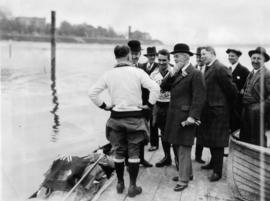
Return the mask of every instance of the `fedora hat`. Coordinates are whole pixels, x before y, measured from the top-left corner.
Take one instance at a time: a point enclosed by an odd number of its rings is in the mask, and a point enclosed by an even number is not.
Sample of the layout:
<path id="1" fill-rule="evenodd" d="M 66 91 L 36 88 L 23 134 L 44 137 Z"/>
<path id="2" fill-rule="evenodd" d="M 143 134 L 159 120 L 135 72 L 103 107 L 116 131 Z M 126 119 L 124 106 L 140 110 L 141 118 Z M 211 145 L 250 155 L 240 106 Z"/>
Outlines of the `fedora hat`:
<path id="1" fill-rule="evenodd" d="M 170 54 L 181 53 L 186 53 L 190 55 L 191 57 L 192 55 L 193 57 L 194 53 L 190 52 L 189 46 L 183 43 L 179 43 L 174 46 L 174 50 L 171 52 L 170 53 Z"/>
<path id="2" fill-rule="evenodd" d="M 265 62 L 269 61 L 270 57 L 267 53 L 265 48 L 258 46 L 260 47 L 258 47 L 254 50 L 250 50 L 248 53 L 250 57 L 254 54 L 256 53 L 260 54 L 264 54 L 263 55 L 265 59 Z"/>
<path id="3" fill-rule="evenodd" d="M 226 52 L 228 54 L 231 52 L 235 53 L 239 58 L 242 54 L 242 52 L 240 50 L 232 49 L 227 49 Z"/>
<path id="4" fill-rule="evenodd" d="M 147 47 L 146 52 L 147 50 L 147 53 L 143 55 L 146 56 L 156 56 L 157 54 L 156 47 L 152 46 L 154 47 Z"/>
<path id="5" fill-rule="evenodd" d="M 140 41 L 136 40 L 130 40 L 128 43 L 128 45 L 131 51 L 134 52 L 140 52 L 142 50 L 141 46 Z"/>

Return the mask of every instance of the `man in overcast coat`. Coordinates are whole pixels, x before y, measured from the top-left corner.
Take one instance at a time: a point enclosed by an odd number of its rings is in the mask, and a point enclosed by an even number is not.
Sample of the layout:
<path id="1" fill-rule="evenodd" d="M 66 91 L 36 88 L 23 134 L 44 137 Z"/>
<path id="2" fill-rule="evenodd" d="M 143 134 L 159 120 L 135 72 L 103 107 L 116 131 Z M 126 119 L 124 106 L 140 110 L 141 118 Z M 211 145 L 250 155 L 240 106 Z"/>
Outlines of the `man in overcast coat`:
<path id="1" fill-rule="evenodd" d="M 224 147 L 228 146 L 229 137 L 230 129 L 230 107 L 232 107 L 236 99 L 237 95 L 237 89 L 235 85 L 232 80 L 231 74 L 226 66 L 219 62 L 216 58 L 216 54 L 214 48 L 210 46 L 202 47 L 201 56 L 203 60 L 206 65 L 204 76 L 207 90 L 207 96 L 206 103 L 203 110 L 201 118 L 202 123 L 198 130 L 198 143 L 204 146 L 210 148 L 211 156 L 211 160 L 209 164 L 205 166 L 202 166 L 202 169 L 213 169 L 213 174 L 208 178 L 212 182 L 217 181 L 221 178 L 222 174 Z"/>
<path id="2" fill-rule="evenodd" d="M 173 71 L 166 76 L 161 84 L 161 89 L 171 92 L 171 98 L 167 115 L 164 138 L 176 148 L 179 165 L 179 176 L 177 179 L 179 183 L 174 188 L 175 191 L 181 191 L 187 187 L 190 179 L 193 177 L 192 171 L 191 154 L 191 148 L 194 142 L 194 138 L 196 133 L 196 127 L 199 123 L 201 111 L 203 107 L 206 96 L 202 73 L 193 66 L 190 62 L 190 57 L 194 54 L 189 50 L 189 46 L 185 44 L 179 43 L 174 46 L 174 51 L 170 53 L 174 55 L 176 66 L 174 66 Z"/>

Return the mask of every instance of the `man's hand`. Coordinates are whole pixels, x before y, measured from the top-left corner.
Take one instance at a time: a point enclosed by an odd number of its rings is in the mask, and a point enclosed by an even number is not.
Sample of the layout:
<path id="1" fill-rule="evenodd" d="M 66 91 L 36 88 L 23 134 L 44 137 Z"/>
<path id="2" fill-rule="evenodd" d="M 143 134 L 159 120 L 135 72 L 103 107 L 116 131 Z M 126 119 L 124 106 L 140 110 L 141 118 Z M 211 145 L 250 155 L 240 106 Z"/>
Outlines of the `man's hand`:
<path id="1" fill-rule="evenodd" d="M 170 71 L 171 76 L 175 75 L 180 69 L 179 65 L 176 64 L 176 66 L 175 64 L 172 70 L 173 71 Z"/>
<path id="2" fill-rule="evenodd" d="M 104 108 L 104 110 L 109 111 L 111 111 L 114 106 L 115 105 L 106 105 Z"/>
<path id="3" fill-rule="evenodd" d="M 111 111 L 114 106 L 115 105 L 107 105 L 104 101 L 100 107 L 99 105 L 100 108 L 105 110 L 106 111 Z"/>
<path id="4" fill-rule="evenodd" d="M 143 110 L 151 110 L 151 108 L 147 105 L 146 105 L 137 106 Z"/>
<path id="5" fill-rule="evenodd" d="M 191 125 L 195 125 L 199 126 L 201 123 L 201 121 L 197 120 L 196 120 L 192 117 L 188 117 L 187 120 L 186 120 L 182 122 L 181 123 L 181 124 L 183 127 Z"/>

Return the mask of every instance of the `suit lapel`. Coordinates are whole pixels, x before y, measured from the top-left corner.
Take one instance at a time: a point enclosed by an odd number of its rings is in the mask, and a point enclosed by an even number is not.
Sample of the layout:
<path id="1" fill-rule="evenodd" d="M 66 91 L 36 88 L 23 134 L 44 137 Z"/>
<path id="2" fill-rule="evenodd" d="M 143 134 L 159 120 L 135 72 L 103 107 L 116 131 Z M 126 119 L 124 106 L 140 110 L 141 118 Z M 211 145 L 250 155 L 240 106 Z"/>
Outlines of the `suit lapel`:
<path id="1" fill-rule="evenodd" d="M 155 63 L 152 65 L 152 67 L 149 72 L 150 75 L 154 70 L 155 70 L 158 65 L 159 64 Z"/>
<path id="2" fill-rule="evenodd" d="M 214 70 L 214 65 L 216 64 L 217 60 L 209 67 L 209 68 L 205 73 L 205 79 L 207 79 L 207 78 Z"/>
<path id="3" fill-rule="evenodd" d="M 252 82 L 252 86 L 256 85 L 255 84 L 260 78 L 261 71 L 262 71 L 265 69 L 263 68 L 259 69 L 255 74 Z"/>
<path id="4" fill-rule="evenodd" d="M 240 72 L 240 69 L 241 67 L 239 63 L 238 64 L 232 73 L 233 78 L 234 77 L 237 76 L 238 72 Z"/>
<path id="5" fill-rule="evenodd" d="M 191 64 L 186 68 L 185 73 L 188 75 L 183 76 L 183 73 L 179 73 L 179 71 L 176 76 L 177 76 L 172 85 L 173 86 L 174 86 L 180 82 L 185 78 L 188 77 L 192 69 L 192 64 Z"/>

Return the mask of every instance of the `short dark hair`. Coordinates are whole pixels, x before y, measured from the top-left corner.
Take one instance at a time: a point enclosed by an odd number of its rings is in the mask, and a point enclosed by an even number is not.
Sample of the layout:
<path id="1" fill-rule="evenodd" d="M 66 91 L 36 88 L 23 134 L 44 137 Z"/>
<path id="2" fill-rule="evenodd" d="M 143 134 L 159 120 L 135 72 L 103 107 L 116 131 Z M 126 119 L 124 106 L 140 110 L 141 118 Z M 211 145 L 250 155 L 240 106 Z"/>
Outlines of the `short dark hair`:
<path id="1" fill-rule="evenodd" d="M 125 45 L 117 45 L 114 49 L 115 58 L 118 59 L 118 58 L 122 58 L 128 55 L 130 51 L 129 47 Z"/>
<path id="2" fill-rule="evenodd" d="M 170 52 L 169 51 L 165 49 L 162 49 L 158 51 L 158 54 L 160 54 L 168 57 L 168 60 L 170 60 Z"/>
<path id="3" fill-rule="evenodd" d="M 211 46 L 205 46 L 201 48 L 204 49 L 209 52 L 210 52 L 214 55 L 216 56 L 216 54 L 215 49 Z"/>

